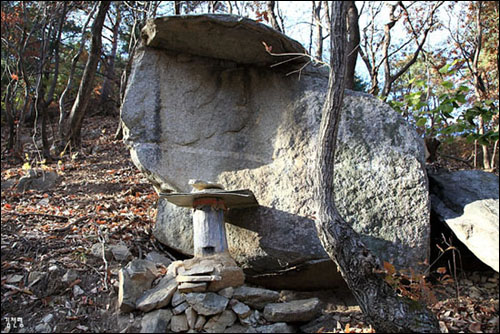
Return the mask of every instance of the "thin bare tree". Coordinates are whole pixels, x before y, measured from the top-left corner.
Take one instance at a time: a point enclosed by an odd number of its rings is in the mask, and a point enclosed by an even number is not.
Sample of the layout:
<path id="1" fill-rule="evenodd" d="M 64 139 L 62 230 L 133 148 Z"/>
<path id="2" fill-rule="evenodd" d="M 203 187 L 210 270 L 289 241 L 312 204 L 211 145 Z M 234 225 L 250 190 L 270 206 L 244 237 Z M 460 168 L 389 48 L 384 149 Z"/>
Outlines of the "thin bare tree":
<path id="1" fill-rule="evenodd" d="M 419 18 L 420 23 L 417 30 L 407 10 L 410 6 L 421 5 L 414 1 L 408 4 L 399 1 L 395 3 L 386 3 L 389 7 L 389 21 L 383 25 L 383 29 L 377 26 L 378 17 L 382 11 L 384 3 L 368 2 L 369 21 L 363 29 L 362 40 L 358 51 L 369 72 L 371 80 L 371 87 L 369 92 L 374 95 L 380 94 L 385 99 L 391 91 L 392 84 L 414 64 L 423 49 L 429 33 L 436 23 L 436 13 L 438 9 L 445 1 L 437 1 L 430 4 L 425 3 L 424 6 L 427 6 L 427 14 Z M 410 31 L 410 36 L 407 40 L 402 42 L 397 46 L 392 45 L 392 30 L 396 24 L 404 17 L 407 23 L 407 27 Z M 415 42 L 415 48 L 406 62 L 402 62 L 393 74 L 393 63 L 391 63 L 392 57 L 399 52 L 412 43 Z M 379 82 L 379 76 L 382 65 L 383 66 L 384 78 L 382 91 L 380 91 Z"/>
<path id="2" fill-rule="evenodd" d="M 347 2 L 333 1 L 331 13 L 330 66 L 330 72 L 328 90 L 322 112 L 322 118 L 319 133 L 319 147 L 316 159 L 315 192 L 318 205 L 318 217 L 315 222 L 319 238 L 326 252 L 337 264 L 343 277 L 356 299 L 367 319 L 377 332 L 384 333 L 401 332 L 440 332 L 437 320 L 431 311 L 421 304 L 415 301 L 399 297 L 394 289 L 385 281 L 382 267 L 378 258 L 365 246 L 360 237 L 346 221 L 340 215 L 335 205 L 334 196 L 334 165 L 338 127 L 340 120 L 345 86 L 346 50 L 346 26 Z"/>
<path id="3" fill-rule="evenodd" d="M 91 43 L 89 55 L 87 61 L 79 87 L 78 93 L 68 118 L 68 123 L 62 131 L 63 135 L 62 141 L 66 146 L 66 142 L 75 147 L 79 147 L 81 144 L 81 129 L 83 121 L 91 95 L 93 87 L 93 83 L 98 64 L 100 60 L 102 41 L 102 31 L 107 12 L 110 5 L 110 1 L 101 1 L 99 4 L 99 9 L 92 25 L 91 34 Z"/>

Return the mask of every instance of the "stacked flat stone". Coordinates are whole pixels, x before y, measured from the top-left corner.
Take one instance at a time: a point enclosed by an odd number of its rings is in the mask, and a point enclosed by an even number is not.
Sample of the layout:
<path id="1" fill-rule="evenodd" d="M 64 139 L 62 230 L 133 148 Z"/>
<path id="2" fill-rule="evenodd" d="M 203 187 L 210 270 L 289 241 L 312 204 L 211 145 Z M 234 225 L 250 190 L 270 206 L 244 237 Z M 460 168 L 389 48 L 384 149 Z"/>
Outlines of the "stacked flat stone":
<path id="1" fill-rule="evenodd" d="M 168 267 L 165 275 L 159 278 L 155 263 L 145 260 L 132 260 L 119 274 L 119 306 L 122 313 L 137 310 L 145 312 L 141 324 L 141 332 L 197 332 L 220 333 L 226 332 L 255 333 L 286 333 L 295 332 L 297 323 L 310 321 L 320 314 L 320 302 L 317 298 L 280 302 L 280 293 L 269 289 L 245 286 L 243 273 L 228 254 L 218 254 L 214 256 L 172 262 Z M 157 281 L 156 285 L 151 283 Z"/>

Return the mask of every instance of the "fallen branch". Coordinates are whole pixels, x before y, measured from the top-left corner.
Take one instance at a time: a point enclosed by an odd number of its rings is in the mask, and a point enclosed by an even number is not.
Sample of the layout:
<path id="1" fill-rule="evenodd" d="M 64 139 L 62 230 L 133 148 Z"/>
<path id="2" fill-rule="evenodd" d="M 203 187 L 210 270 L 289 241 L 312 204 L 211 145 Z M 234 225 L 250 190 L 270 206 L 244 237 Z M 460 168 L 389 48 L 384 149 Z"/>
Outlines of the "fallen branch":
<path id="1" fill-rule="evenodd" d="M 31 212 L 27 213 L 21 213 L 13 211 L 1 211 L 2 215 L 5 214 L 10 214 L 22 217 L 35 216 L 45 217 L 52 218 L 68 220 L 70 219 L 69 217 L 57 215 L 40 213 Z"/>
<path id="2" fill-rule="evenodd" d="M 91 217 L 92 216 L 84 216 L 72 221 L 64 227 L 60 228 L 53 229 L 52 232 L 56 233 L 60 233 L 68 231 L 75 225 L 79 224 L 81 222 Z"/>
<path id="3" fill-rule="evenodd" d="M 469 167 L 472 168 L 472 167 L 469 161 L 467 160 L 452 156 L 443 154 L 440 154 L 440 156 L 446 159 L 451 159 L 464 163 Z"/>
<path id="4" fill-rule="evenodd" d="M 104 272 L 104 279 L 103 277 L 105 291 L 109 290 L 108 289 L 107 283 L 108 277 L 108 264 L 105 253 L 105 238 L 102 233 L 100 225 L 97 225 L 98 237 L 101 244 L 101 255 L 105 265 Z"/>

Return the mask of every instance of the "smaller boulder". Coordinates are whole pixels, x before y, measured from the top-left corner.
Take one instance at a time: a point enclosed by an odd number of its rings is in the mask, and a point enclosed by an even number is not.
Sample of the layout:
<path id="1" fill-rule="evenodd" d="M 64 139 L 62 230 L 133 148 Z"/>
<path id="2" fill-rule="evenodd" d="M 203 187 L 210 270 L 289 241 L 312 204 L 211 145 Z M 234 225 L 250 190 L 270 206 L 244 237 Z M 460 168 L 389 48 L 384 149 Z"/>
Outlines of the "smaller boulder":
<path id="1" fill-rule="evenodd" d="M 446 223 L 464 245 L 479 259 L 499 273 L 499 177 L 493 174 L 477 170 L 464 171 L 429 173 L 431 200 L 432 209 L 442 221 Z"/>
<path id="2" fill-rule="evenodd" d="M 189 307 L 185 310 L 185 314 L 187 319 L 188 325 L 190 329 L 195 329 L 195 326 L 197 318 L 197 314 L 195 310 L 191 307 Z"/>
<path id="3" fill-rule="evenodd" d="M 247 305 L 235 299 L 230 300 L 230 305 L 233 311 L 237 314 L 240 319 L 244 319 L 251 315 L 252 311 Z"/>

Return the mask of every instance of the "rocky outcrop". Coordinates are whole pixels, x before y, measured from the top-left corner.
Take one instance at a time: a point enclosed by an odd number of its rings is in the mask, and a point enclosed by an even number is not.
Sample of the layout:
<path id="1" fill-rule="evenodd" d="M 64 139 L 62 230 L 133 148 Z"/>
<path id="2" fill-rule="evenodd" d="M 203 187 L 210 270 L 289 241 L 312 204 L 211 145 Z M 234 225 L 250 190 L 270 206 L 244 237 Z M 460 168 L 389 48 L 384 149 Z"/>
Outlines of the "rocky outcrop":
<path id="1" fill-rule="evenodd" d="M 498 272 L 499 268 L 499 177 L 493 174 L 477 170 L 469 171 L 429 173 L 432 208 L 439 218 L 446 223 L 462 243 L 483 262 Z"/>
<path id="2" fill-rule="evenodd" d="M 255 35 L 244 53 L 267 55 L 261 41 L 273 47 L 273 52 L 298 52 L 296 43 L 258 23 L 217 16 L 163 18 L 149 22 L 142 34 L 146 45 L 137 51 L 121 115 L 124 127 L 124 136 L 134 163 L 160 191 L 190 192 L 189 179 L 212 180 L 228 190 L 251 189 L 260 204 L 258 208 L 231 210 L 225 215 L 229 252 L 245 271 L 248 280 L 257 279 L 260 284 L 274 285 L 273 277 L 279 277 L 283 288 L 298 285 L 327 286 L 342 280 L 319 242 L 314 223 L 316 204 L 313 195 L 314 160 L 318 145 L 317 136 L 328 79 L 326 72 L 314 69 L 302 71 L 300 78 L 285 75 L 301 66 L 292 62 L 272 68 L 261 66 L 270 63 L 256 55 L 254 61 L 240 54 L 238 50 L 248 34 Z M 427 258 L 429 246 L 429 206 L 426 175 L 422 167 L 424 162 L 424 144 L 415 132 L 407 126 L 402 118 L 385 104 L 370 95 L 348 92 L 345 98 L 336 164 L 336 203 L 341 213 L 362 236 L 368 247 L 383 259 L 401 267 L 414 267 Z M 160 200 L 154 233 L 157 239 L 180 252 L 191 255 L 193 245 L 191 212 Z M 224 49 L 224 55 L 198 45 L 200 39 L 213 38 L 211 28 L 217 30 L 217 50 Z"/>

